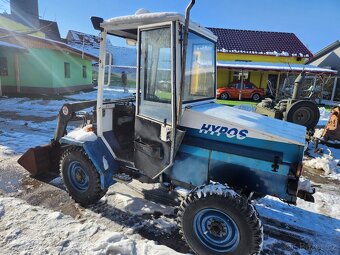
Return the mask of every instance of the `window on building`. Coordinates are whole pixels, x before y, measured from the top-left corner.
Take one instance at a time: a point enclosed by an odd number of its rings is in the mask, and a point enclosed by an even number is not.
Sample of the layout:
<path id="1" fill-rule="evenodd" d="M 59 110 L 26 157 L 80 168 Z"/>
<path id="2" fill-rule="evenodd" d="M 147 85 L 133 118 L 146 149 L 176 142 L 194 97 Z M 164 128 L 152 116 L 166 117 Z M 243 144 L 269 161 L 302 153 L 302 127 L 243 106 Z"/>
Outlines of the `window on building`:
<path id="1" fill-rule="evenodd" d="M 86 67 L 84 64 L 82 67 L 83 78 L 87 78 L 87 72 Z"/>
<path id="2" fill-rule="evenodd" d="M 0 75 L 3 76 L 8 76 L 8 71 L 7 58 L 5 57 L 0 57 Z"/>
<path id="3" fill-rule="evenodd" d="M 70 63 L 66 62 L 64 62 L 64 72 L 65 78 L 70 78 Z"/>

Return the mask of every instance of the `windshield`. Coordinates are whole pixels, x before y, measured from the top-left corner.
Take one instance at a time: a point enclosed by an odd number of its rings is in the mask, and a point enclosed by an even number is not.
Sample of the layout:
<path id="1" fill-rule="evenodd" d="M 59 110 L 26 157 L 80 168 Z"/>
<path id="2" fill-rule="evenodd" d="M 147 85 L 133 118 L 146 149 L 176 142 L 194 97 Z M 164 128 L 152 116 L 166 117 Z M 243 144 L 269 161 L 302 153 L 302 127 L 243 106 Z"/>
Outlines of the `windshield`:
<path id="1" fill-rule="evenodd" d="M 185 75 L 185 82 L 183 100 L 185 102 L 193 101 L 211 98 L 215 98 L 215 44 L 211 41 L 198 35 L 193 32 L 189 32 Z"/>

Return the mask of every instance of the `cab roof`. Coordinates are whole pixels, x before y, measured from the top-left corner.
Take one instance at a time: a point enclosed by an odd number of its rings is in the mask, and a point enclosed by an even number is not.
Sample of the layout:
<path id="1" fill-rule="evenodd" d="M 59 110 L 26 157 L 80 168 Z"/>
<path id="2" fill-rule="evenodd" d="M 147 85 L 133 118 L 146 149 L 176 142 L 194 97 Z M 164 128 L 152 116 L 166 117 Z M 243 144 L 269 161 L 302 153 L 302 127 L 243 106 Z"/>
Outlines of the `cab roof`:
<path id="1" fill-rule="evenodd" d="M 165 22 L 178 21 L 184 24 L 185 18 L 182 14 L 175 12 L 161 12 L 151 13 L 145 10 L 138 11 L 133 15 L 122 16 L 116 17 L 109 19 L 103 21 L 100 25 L 103 28 L 109 33 L 118 36 L 130 39 L 137 39 L 137 32 L 139 26 L 150 25 Z M 209 30 L 194 22 L 190 22 L 190 29 L 194 30 L 213 40 L 213 41 L 217 41 L 217 37 Z"/>

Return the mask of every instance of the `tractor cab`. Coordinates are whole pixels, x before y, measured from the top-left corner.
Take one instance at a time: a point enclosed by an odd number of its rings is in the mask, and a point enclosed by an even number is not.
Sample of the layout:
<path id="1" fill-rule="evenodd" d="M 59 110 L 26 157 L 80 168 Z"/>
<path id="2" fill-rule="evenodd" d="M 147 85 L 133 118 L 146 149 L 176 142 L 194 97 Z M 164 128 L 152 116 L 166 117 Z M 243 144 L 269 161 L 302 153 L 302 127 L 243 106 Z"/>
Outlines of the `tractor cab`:
<path id="1" fill-rule="evenodd" d="M 204 101 L 215 99 L 216 83 L 216 72 L 215 68 L 216 54 L 215 46 L 217 38 L 208 30 L 195 23 L 188 22 L 188 33 L 185 33 L 185 17 L 178 13 L 150 13 L 142 9 L 134 15 L 115 18 L 104 20 L 92 16 L 92 21 L 95 28 L 101 31 L 100 35 L 101 41 L 100 50 L 98 82 L 97 113 L 97 136 L 101 138 L 116 160 L 125 162 L 141 171 L 150 178 L 155 178 L 172 166 L 174 162 L 174 158 L 184 136 L 184 132 L 178 128 L 181 118 L 182 111 L 184 107 Z M 112 55 L 106 50 L 107 38 L 111 35 L 122 37 L 137 47 L 136 90 L 136 101 L 128 103 L 112 103 L 104 97 L 103 89 L 110 84 L 112 65 Z"/>

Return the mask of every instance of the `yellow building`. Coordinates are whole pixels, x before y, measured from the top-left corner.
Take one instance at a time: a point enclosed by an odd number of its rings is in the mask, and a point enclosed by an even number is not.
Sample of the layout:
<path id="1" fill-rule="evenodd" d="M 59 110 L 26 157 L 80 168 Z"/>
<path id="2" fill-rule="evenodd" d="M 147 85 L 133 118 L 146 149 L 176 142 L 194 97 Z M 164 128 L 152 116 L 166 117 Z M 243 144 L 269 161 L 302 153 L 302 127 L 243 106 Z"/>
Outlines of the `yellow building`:
<path id="1" fill-rule="evenodd" d="M 208 28 L 218 37 L 217 48 L 217 87 L 227 87 L 230 83 L 243 80 L 243 82 L 249 81 L 254 84 L 259 88 L 267 89 L 268 85 L 275 95 L 275 88 L 281 85 L 288 72 L 294 74 L 299 73 L 303 70 L 313 74 L 328 73 L 327 69 L 320 68 L 313 66 L 304 64 L 312 58 L 312 54 L 297 37 L 294 33 L 272 32 L 228 29 L 218 28 Z"/>

